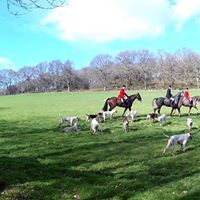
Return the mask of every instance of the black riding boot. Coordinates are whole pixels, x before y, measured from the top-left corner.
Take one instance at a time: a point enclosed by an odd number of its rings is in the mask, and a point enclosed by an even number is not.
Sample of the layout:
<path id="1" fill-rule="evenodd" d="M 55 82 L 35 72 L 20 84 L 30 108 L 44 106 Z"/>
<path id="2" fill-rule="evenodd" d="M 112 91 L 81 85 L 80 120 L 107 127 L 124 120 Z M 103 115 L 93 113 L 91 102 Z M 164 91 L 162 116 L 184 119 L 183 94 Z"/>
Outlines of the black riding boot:
<path id="1" fill-rule="evenodd" d="M 125 106 L 128 107 L 129 101 L 129 99 L 125 99 L 124 102 Z"/>
<path id="2" fill-rule="evenodd" d="M 174 100 L 170 100 L 170 104 L 172 108 L 174 105 Z"/>
<path id="3" fill-rule="evenodd" d="M 193 103 L 193 100 L 190 100 L 189 102 L 189 106 L 192 107 Z"/>

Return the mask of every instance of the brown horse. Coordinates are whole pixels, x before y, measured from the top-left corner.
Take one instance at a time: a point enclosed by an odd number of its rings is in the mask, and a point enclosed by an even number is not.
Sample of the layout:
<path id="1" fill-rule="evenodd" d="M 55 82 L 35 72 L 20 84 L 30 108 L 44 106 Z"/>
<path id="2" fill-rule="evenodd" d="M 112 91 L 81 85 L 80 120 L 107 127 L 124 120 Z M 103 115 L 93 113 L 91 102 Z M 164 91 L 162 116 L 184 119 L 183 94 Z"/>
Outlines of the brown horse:
<path id="1" fill-rule="evenodd" d="M 108 109 L 108 105 L 109 107 L 110 112 L 113 109 L 117 106 L 122 107 L 126 108 L 125 109 L 122 116 L 124 116 L 125 113 L 128 108 L 130 112 L 131 110 L 132 104 L 136 99 L 140 101 L 141 103 L 142 101 L 142 99 L 139 93 L 138 93 L 136 94 L 135 94 L 128 96 L 127 100 L 124 102 L 122 102 L 120 98 L 115 97 L 107 98 L 104 105 L 102 110 L 105 111 L 109 110 Z"/>
<path id="2" fill-rule="evenodd" d="M 188 114 L 190 114 L 191 108 L 195 108 L 198 112 L 197 104 L 200 100 L 200 96 L 195 96 L 191 98 L 192 100 L 191 104 L 189 101 L 190 100 L 184 99 L 182 101 L 182 105 L 186 107 L 189 107 L 189 111 Z"/>

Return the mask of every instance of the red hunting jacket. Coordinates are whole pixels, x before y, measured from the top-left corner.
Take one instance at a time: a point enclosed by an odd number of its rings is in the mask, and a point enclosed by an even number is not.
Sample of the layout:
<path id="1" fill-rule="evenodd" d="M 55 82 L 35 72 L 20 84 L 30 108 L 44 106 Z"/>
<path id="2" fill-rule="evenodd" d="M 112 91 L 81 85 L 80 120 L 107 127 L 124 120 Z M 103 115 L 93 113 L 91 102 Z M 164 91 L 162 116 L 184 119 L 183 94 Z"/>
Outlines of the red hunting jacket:
<path id="1" fill-rule="evenodd" d="M 184 95 L 185 99 L 190 100 L 189 90 L 188 92 L 187 89 L 184 93 Z"/>
<path id="2" fill-rule="evenodd" d="M 118 98 L 124 99 L 122 98 L 124 98 L 126 94 L 124 88 L 121 88 L 119 93 Z"/>

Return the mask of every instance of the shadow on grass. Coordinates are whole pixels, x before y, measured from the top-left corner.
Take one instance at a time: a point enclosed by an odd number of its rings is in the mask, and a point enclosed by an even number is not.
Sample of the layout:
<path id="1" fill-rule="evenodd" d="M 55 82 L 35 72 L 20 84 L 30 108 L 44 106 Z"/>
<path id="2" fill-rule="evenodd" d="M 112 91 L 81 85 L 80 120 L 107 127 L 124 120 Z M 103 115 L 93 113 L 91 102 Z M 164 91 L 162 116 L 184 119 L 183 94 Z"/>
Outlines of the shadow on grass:
<path id="1" fill-rule="evenodd" d="M 176 182 L 187 177 L 193 176 L 200 171 L 188 162 L 189 156 L 184 159 L 180 157 L 163 158 L 161 154 L 154 154 L 155 146 L 164 138 L 161 134 L 161 130 L 150 130 L 147 128 L 142 128 L 143 134 L 126 134 L 115 137 L 115 133 L 109 139 L 105 140 L 107 136 L 93 137 L 89 134 L 74 136 L 64 136 L 52 146 L 45 145 L 46 153 L 38 149 L 38 154 L 33 154 L 29 156 L 12 155 L 0 156 L 0 177 L 5 183 L 7 189 L 18 187 L 24 185 L 18 195 L 18 199 L 53 199 L 53 196 L 58 195 L 57 199 L 61 199 L 66 187 L 67 189 L 68 198 L 71 199 L 75 193 L 79 193 L 82 199 L 107 199 L 117 197 L 123 199 L 127 199 L 141 192 L 170 183 Z M 55 140 L 62 134 L 57 134 L 58 129 L 53 129 L 54 126 L 45 128 L 45 118 L 41 118 L 36 120 L 44 122 L 43 126 L 32 124 L 27 126 L 28 122 L 10 122 L 0 121 L 0 126 L 1 136 L 17 139 L 20 135 L 20 144 L 27 142 L 28 138 L 32 143 L 34 139 L 33 134 L 39 137 L 38 142 L 41 142 L 49 137 L 49 132 L 53 133 L 51 140 Z M 14 140 L 10 145 L 10 149 L 17 148 Z M 29 191 L 30 195 L 26 198 L 22 198 L 25 191 Z M 106 134 L 111 130 L 105 127 Z M 34 182 L 40 183 L 37 185 L 30 185 Z M 40 138 L 41 135 L 45 136 Z"/>
<path id="2" fill-rule="evenodd" d="M 6 110 L 10 109 L 10 107 L 0 107 L 0 110 Z"/>
<path id="3" fill-rule="evenodd" d="M 194 191 L 196 192 L 192 192 L 183 196 L 183 197 L 178 198 L 178 200 L 199 200 L 200 198 L 200 191 Z"/>
<path id="4" fill-rule="evenodd" d="M 142 192 L 151 188 L 154 187 L 162 186 L 171 182 L 175 182 L 184 178 L 192 176 L 200 172 L 191 168 L 193 167 L 179 158 L 179 162 L 175 162 L 175 158 L 169 161 L 163 161 L 153 166 L 149 165 L 149 170 L 147 171 L 140 170 L 136 172 L 132 171 L 128 172 L 113 173 L 111 169 L 112 168 L 95 170 L 76 170 L 71 167 L 84 164 L 87 160 L 77 160 L 65 162 L 56 162 L 52 164 L 41 164 L 36 158 L 22 157 L 13 158 L 7 157 L 0 158 L 1 168 L 0 166 L 1 179 L 5 181 L 7 186 L 11 186 L 18 184 L 35 181 L 46 182 L 54 180 L 53 184 L 49 184 L 46 189 L 40 188 L 40 193 L 37 197 L 37 192 L 33 193 L 33 199 L 39 199 L 40 195 L 49 187 L 55 192 L 59 192 L 55 190 L 65 185 L 73 196 L 73 188 L 90 188 L 91 191 L 89 196 L 83 199 L 102 199 L 116 197 L 116 196 L 125 199 L 132 197 L 138 192 Z M 128 167 L 134 163 L 123 164 L 117 167 Z M 191 194 L 187 197 L 195 197 L 196 194 Z M 182 170 L 178 170 L 183 166 Z M 181 199 L 188 199 L 186 197 Z"/>

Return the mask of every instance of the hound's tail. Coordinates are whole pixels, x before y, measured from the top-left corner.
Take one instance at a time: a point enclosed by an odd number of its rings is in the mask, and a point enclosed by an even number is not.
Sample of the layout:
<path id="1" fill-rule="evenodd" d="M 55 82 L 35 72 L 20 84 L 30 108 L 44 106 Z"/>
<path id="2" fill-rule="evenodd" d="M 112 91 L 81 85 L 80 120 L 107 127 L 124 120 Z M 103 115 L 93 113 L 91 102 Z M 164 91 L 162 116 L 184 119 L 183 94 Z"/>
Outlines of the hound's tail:
<path id="1" fill-rule="evenodd" d="M 170 138 L 170 136 L 169 136 L 164 133 L 163 134 L 164 136 L 168 138 Z"/>
<path id="2" fill-rule="evenodd" d="M 108 109 L 108 102 L 107 102 L 109 98 L 108 97 L 105 101 L 105 103 L 102 109 L 103 111 L 107 111 Z"/>

